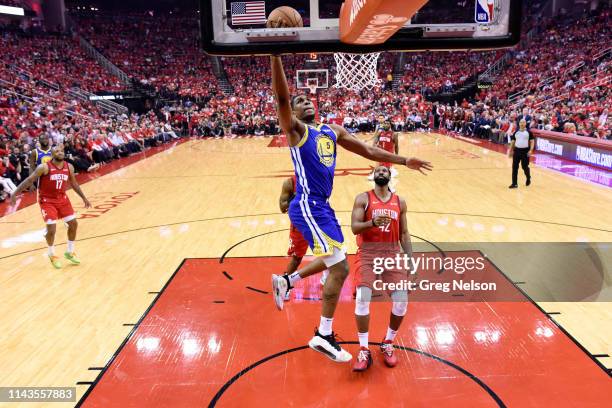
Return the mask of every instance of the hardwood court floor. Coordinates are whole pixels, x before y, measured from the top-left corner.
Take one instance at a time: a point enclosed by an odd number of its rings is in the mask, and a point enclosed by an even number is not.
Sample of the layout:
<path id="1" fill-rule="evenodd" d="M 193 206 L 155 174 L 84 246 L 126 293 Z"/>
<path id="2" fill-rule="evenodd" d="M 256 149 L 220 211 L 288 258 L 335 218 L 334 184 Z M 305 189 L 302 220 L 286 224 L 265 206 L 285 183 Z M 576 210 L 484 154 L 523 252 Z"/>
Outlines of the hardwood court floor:
<path id="1" fill-rule="evenodd" d="M 278 212 L 277 201 L 283 176 L 291 174 L 291 162 L 287 149 L 267 147 L 271 139 L 193 140 L 84 184 L 83 189 L 97 208 L 86 212 L 72 191 L 69 196 L 81 214 L 77 251 L 84 262 L 78 267 L 67 266 L 56 272 L 46 261 L 40 213 L 35 205 L 0 219 L 0 353 L 0 384 L 15 386 L 66 386 L 93 381 L 100 371 L 87 368 L 105 366 L 152 301 L 158 292 L 185 258 L 218 258 L 235 243 L 260 234 L 267 234 L 234 248 L 228 256 L 279 256 L 286 253 L 288 218 Z M 527 189 L 522 178 L 519 190 L 508 190 L 510 161 L 504 155 L 437 134 L 402 134 L 401 152 L 433 161 L 436 170 L 427 177 L 399 168 L 397 191 L 408 200 L 410 233 L 432 242 L 612 242 L 612 190 L 546 169 L 532 168 L 534 184 Z M 593 354 L 612 354 L 612 306 L 602 302 L 560 303 L 541 303 L 542 309 L 562 313 L 554 317 Z M 332 203 L 343 225 L 348 225 L 354 196 L 370 187 L 365 176 L 371 163 L 340 149 Z M 58 251 L 64 252 L 65 229 L 58 226 Z M 344 229 L 350 252 L 355 252 L 354 240 L 348 228 Z M 604 290 L 610 290 L 610 271 L 604 271 Z M 79 399 L 88 388 L 88 383 L 77 387 Z M 603 365 L 612 366 L 608 358 L 600 358 Z M 356 337 L 348 332 L 343 334 L 348 341 Z M 528 286 L 531 276 L 521 276 Z M 276 313 L 270 300 L 270 313 Z"/>

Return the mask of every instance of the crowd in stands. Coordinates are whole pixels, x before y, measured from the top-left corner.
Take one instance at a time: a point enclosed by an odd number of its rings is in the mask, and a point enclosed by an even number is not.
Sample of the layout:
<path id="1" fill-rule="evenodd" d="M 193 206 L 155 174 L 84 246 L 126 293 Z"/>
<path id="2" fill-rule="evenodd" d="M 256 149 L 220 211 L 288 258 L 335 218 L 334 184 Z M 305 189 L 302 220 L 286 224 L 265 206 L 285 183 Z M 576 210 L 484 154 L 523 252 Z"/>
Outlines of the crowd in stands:
<path id="1" fill-rule="evenodd" d="M 609 41 L 612 35 L 612 21 L 609 8 L 594 15 L 586 15 L 570 22 L 549 21 L 530 42 L 529 46 L 514 52 L 508 65 L 495 81 L 493 88 L 478 95 L 476 104 L 471 105 L 466 102 L 453 110 L 453 116 L 462 115 L 464 123 L 468 118 L 476 117 L 480 120 L 480 107 L 486 107 L 486 112 L 492 121 L 502 123 L 508 120 L 510 114 L 521 112 L 526 109 L 534 120 L 534 124 L 540 128 L 600 138 L 610 138 L 611 123 L 608 114 L 611 108 L 612 50 Z"/>
<path id="2" fill-rule="evenodd" d="M 39 79 L 43 79 L 65 90 L 75 87 L 91 92 L 106 91 L 117 91 L 126 89 L 126 85 L 110 74 L 93 59 L 86 54 L 79 45 L 77 40 L 67 35 L 43 34 L 34 35 L 27 32 L 15 30 L 3 30 L 0 40 L 0 47 L 3 51 L 2 63 L 11 66 L 13 70 L 35 76 Z"/>
<path id="3" fill-rule="evenodd" d="M 135 114 L 109 115 L 93 108 L 84 114 L 66 109 L 60 100 L 46 100 L 38 96 L 33 98 L 22 95 L 29 83 L 25 81 L 15 87 L 19 93 L 3 87 L 0 98 L 0 202 L 33 170 L 28 158 L 31 151 L 40 145 L 40 136 L 47 136 L 51 145 L 63 145 L 68 163 L 72 164 L 77 172 L 93 171 L 115 159 L 129 155 L 177 139 L 186 134 L 172 126 L 184 111 L 182 107 L 172 111 L 166 110 L 139 115 Z"/>
<path id="4" fill-rule="evenodd" d="M 407 60 L 404 67 L 404 75 L 401 82 L 401 90 L 408 92 L 419 92 L 426 96 L 432 95 L 439 92 L 451 92 L 457 89 L 469 79 L 486 70 L 489 65 L 502 55 L 504 51 L 476 52 L 461 52 L 409 53 L 405 56 Z"/>
<path id="5" fill-rule="evenodd" d="M 198 20 L 194 14 L 166 14 L 159 16 L 152 12 L 141 13 L 107 14 L 101 13 L 80 15 L 77 20 L 80 34 L 85 38 L 100 52 L 119 68 L 138 81 L 152 86 L 158 91 L 169 91 L 181 96 L 189 96 L 204 100 L 218 92 L 218 84 L 212 70 L 210 60 L 198 46 Z"/>

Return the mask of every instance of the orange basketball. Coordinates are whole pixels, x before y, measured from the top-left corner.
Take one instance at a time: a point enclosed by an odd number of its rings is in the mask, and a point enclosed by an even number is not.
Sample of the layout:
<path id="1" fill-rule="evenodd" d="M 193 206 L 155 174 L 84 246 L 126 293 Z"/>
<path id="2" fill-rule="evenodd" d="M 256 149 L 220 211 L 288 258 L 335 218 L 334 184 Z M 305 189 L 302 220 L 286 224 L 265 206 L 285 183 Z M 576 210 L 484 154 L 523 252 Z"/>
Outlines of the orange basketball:
<path id="1" fill-rule="evenodd" d="M 303 27 L 303 21 L 301 16 L 298 11 L 291 7 L 287 6 L 282 6 L 275 9 L 269 14 L 267 22 L 267 27 L 271 28 L 286 27 Z"/>

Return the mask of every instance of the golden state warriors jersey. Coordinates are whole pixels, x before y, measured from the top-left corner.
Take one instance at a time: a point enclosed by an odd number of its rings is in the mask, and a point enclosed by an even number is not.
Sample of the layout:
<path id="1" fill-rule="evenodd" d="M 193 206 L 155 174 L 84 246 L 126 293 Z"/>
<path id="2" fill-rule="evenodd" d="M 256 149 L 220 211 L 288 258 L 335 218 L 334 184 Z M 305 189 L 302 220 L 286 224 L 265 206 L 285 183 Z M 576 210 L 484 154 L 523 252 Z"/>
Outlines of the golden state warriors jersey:
<path id="1" fill-rule="evenodd" d="M 306 125 L 306 132 L 299 144 L 290 148 L 295 171 L 295 175 L 297 180 L 296 195 L 304 194 L 310 196 L 325 198 L 326 199 L 330 197 L 333 186 L 334 174 L 336 163 L 336 145 L 337 137 L 335 133 L 329 126 L 324 124 L 314 127 Z"/>

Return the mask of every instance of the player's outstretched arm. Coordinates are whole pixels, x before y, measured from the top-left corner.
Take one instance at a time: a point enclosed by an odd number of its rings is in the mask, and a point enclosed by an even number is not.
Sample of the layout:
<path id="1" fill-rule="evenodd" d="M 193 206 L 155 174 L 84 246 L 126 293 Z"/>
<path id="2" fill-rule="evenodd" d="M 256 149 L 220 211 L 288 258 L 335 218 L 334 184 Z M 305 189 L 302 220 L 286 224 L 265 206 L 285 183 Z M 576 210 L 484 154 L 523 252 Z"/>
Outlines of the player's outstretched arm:
<path id="1" fill-rule="evenodd" d="M 29 176 L 18 185 L 16 189 L 11 195 L 10 200 L 10 204 L 14 205 L 16 201 L 16 197 L 29 187 L 40 177 L 48 172 L 46 164 L 42 164 L 35 168 L 35 169 Z"/>
<path id="2" fill-rule="evenodd" d="M 370 160 L 382 162 L 388 162 L 406 166 L 411 169 L 418 171 L 425 175 L 424 170 L 431 171 L 434 166 L 429 162 L 414 158 L 408 158 L 397 155 L 376 147 L 366 144 L 347 132 L 343 127 L 333 124 L 328 125 L 334 130 L 337 136 L 337 141 L 339 145 L 352 152 Z"/>
<path id="3" fill-rule="evenodd" d="M 293 195 L 293 182 L 292 178 L 288 178 L 283 182 L 281 194 L 279 200 L 279 206 L 282 213 L 286 213 L 288 211 L 289 205 Z"/>
<path id="4" fill-rule="evenodd" d="M 294 146 L 298 144 L 305 131 L 305 125 L 294 116 L 291 105 L 291 98 L 281 59 L 281 56 L 271 56 L 272 88 L 275 95 L 276 101 L 276 108 L 280 126 L 287 137 L 288 142 L 290 146 Z"/>
<path id="5" fill-rule="evenodd" d="M 91 204 L 86 197 L 82 191 L 80 187 L 80 186 L 76 180 L 73 166 L 70 164 L 68 164 L 69 168 L 69 179 L 72 187 L 75 192 L 80 196 L 83 201 L 85 208 L 90 208 Z"/>

